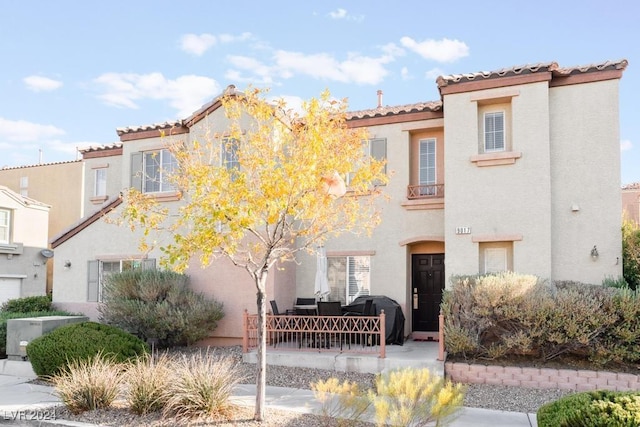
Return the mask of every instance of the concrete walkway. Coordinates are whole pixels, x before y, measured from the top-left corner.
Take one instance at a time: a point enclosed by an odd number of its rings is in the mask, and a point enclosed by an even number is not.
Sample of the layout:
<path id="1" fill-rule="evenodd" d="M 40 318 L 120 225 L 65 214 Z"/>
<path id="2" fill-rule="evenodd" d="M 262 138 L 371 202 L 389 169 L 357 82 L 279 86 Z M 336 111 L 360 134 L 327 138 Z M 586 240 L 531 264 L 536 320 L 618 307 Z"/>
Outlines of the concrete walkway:
<path id="1" fill-rule="evenodd" d="M 31 384 L 30 381 L 36 377 L 28 362 L 21 362 L 2 360 L 0 364 L 0 424 L 8 425 L 89 427 L 90 424 L 61 420 L 47 420 L 51 416 L 41 409 L 60 403 L 60 399 L 55 395 L 53 387 Z M 460 414 L 449 426 L 454 427 L 537 427 L 535 414 L 530 414 L 490 410 L 464 407 Z M 302 413 L 319 413 L 319 405 L 310 390 L 275 387 L 267 387 L 266 394 L 266 403 L 268 407 L 294 411 Z M 255 402 L 256 385 L 238 385 L 235 390 L 232 399 L 235 403 L 253 406 Z M 27 418 L 39 418 L 39 421 L 26 421 Z"/>

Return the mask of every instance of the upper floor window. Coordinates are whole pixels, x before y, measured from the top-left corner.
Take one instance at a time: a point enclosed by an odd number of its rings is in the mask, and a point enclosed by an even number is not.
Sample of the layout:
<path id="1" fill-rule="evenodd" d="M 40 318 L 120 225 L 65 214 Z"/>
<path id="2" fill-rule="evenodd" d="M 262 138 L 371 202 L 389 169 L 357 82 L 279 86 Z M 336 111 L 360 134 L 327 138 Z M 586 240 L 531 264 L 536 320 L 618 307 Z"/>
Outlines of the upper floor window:
<path id="1" fill-rule="evenodd" d="M 24 176 L 20 178 L 20 192 L 21 196 L 26 197 L 28 197 L 28 180 L 29 182 L 28 176 Z"/>
<path id="2" fill-rule="evenodd" d="M 498 111 L 496 112 L 488 112 L 484 114 L 484 151 L 488 152 L 505 151 L 505 115 L 504 111 Z"/>
<path id="3" fill-rule="evenodd" d="M 99 197 L 107 195 L 107 168 L 99 168 L 95 170 L 95 181 L 94 196 Z"/>
<path id="4" fill-rule="evenodd" d="M 386 138 L 375 138 L 363 142 L 364 155 L 369 158 L 372 158 L 379 161 L 386 161 L 387 155 L 387 142 Z M 353 179 L 354 173 L 347 174 L 346 184 L 349 185 L 352 179 Z M 386 162 L 382 172 L 386 174 Z"/>
<path id="5" fill-rule="evenodd" d="M 222 166 L 229 170 L 236 169 L 237 171 L 240 167 L 238 155 L 239 144 L 238 140 L 234 139 L 224 138 L 221 143 L 221 153 Z"/>
<path id="6" fill-rule="evenodd" d="M 328 300 L 338 300 L 345 304 L 349 304 L 359 296 L 370 295 L 370 256 L 331 256 L 327 258 L 328 281 L 331 292 Z"/>
<path id="7" fill-rule="evenodd" d="M 4 243 L 6 244 L 10 243 L 10 233 L 11 215 L 11 211 L 7 209 L 0 209 L 0 243 Z"/>
<path id="8" fill-rule="evenodd" d="M 422 196 L 436 194 L 436 187 L 430 187 L 436 183 L 436 138 L 430 138 L 428 139 L 423 139 L 419 141 L 419 194 Z"/>
<path id="9" fill-rule="evenodd" d="M 177 167 L 177 161 L 171 152 L 167 149 L 160 149 L 162 150 L 144 152 L 142 170 L 144 171 L 142 192 L 147 193 L 164 192 L 173 191 L 175 188 L 170 182 L 169 178 L 171 174 Z"/>

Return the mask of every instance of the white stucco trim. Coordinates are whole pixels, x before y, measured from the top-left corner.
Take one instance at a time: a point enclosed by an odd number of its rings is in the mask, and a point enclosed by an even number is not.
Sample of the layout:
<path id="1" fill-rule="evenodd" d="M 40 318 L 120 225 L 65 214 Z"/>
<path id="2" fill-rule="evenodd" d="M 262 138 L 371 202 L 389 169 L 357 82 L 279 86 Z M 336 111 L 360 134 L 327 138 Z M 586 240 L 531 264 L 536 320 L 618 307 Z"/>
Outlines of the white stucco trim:
<path id="1" fill-rule="evenodd" d="M 512 241 L 522 241 L 524 237 L 520 234 L 499 234 L 495 235 L 476 235 L 472 236 L 472 242 L 477 243 L 491 242 Z"/>

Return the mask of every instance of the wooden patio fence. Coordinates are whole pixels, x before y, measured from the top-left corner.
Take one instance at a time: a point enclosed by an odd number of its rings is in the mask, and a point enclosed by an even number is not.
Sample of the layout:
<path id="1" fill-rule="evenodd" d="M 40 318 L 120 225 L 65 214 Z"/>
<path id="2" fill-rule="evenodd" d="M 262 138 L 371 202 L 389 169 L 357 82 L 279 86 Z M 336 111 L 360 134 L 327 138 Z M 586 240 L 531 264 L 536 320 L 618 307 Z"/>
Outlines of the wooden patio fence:
<path id="1" fill-rule="evenodd" d="M 310 351 L 375 354 L 382 358 L 386 358 L 385 327 L 385 314 L 383 309 L 379 316 L 328 316 L 306 315 L 266 315 L 266 336 L 267 346 L 274 349 L 286 351 Z M 243 316 L 243 353 L 257 348 L 257 314 L 249 314 L 246 309 Z"/>

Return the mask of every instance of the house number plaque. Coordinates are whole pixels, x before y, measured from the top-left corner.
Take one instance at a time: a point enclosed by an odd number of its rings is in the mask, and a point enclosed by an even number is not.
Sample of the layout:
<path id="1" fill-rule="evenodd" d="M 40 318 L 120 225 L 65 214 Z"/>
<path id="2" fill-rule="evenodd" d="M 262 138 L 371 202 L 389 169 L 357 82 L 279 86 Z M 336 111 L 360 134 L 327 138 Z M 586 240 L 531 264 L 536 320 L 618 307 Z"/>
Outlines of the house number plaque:
<path id="1" fill-rule="evenodd" d="M 469 227 L 456 227 L 456 234 L 470 234 L 471 232 L 471 228 Z"/>

